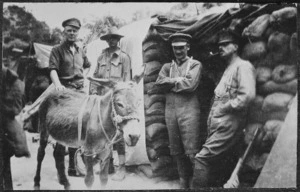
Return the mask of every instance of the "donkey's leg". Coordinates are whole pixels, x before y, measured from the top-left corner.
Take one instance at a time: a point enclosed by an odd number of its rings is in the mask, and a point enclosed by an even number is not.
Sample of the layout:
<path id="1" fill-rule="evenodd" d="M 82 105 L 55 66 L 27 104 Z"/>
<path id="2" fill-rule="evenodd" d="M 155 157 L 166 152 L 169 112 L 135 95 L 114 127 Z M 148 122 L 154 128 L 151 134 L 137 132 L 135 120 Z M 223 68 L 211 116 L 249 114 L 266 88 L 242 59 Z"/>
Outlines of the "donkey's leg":
<path id="1" fill-rule="evenodd" d="M 109 152 L 105 154 L 103 159 L 100 163 L 100 174 L 99 174 L 101 186 L 104 188 L 106 187 L 108 180 L 108 173 L 110 160 L 112 156 L 112 151 L 109 151 Z"/>
<path id="2" fill-rule="evenodd" d="M 49 135 L 47 131 L 47 130 L 42 127 L 40 128 L 42 128 L 40 132 L 40 142 L 38 150 L 37 159 L 37 165 L 36 174 L 34 178 L 34 188 L 35 190 L 39 190 L 40 188 L 40 175 L 42 162 L 44 158 L 45 154 L 45 149 L 47 145 Z"/>
<path id="3" fill-rule="evenodd" d="M 64 186 L 65 189 L 70 189 L 70 184 L 66 176 L 65 171 L 65 163 L 64 159 L 65 153 L 65 146 L 62 145 L 58 143 L 55 146 L 54 152 L 53 153 L 55 160 L 56 168 L 57 170 L 59 183 Z"/>
<path id="4" fill-rule="evenodd" d="M 85 161 L 86 171 L 85 180 L 84 178 L 85 183 L 88 188 L 91 188 L 94 182 L 93 164 L 93 157 L 91 156 L 84 156 Z"/>

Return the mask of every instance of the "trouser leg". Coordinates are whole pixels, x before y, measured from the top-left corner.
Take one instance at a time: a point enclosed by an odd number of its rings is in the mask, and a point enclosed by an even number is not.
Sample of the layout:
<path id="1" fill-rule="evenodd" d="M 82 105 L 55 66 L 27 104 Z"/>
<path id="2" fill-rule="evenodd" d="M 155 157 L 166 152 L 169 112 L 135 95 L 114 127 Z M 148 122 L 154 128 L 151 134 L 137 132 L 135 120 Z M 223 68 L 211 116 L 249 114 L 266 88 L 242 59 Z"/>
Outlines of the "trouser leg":
<path id="1" fill-rule="evenodd" d="M 191 188 L 195 189 L 204 187 L 208 187 L 209 185 L 210 175 L 211 169 L 207 162 L 206 161 L 196 157 L 194 163 L 195 164 L 194 167 L 192 182 L 192 184 Z"/>
<path id="2" fill-rule="evenodd" d="M 180 180 L 180 187 L 184 189 L 190 188 L 189 187 L 189 183 L 191 176 L 192 178 L 193 172 L 193 163 L 191 162 L 189 157 L 185 155 L 176 155 L 175 157 L 177 165 L 178 172 Z"/>

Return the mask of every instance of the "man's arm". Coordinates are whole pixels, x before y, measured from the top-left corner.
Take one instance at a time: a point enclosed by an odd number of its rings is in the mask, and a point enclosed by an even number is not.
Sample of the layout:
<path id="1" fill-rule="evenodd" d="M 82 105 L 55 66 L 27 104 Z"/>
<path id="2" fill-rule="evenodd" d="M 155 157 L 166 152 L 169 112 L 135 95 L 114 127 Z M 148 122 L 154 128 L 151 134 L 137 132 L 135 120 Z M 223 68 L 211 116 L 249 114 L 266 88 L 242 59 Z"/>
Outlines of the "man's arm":
<path id="1" fill-rule="evenodd" d="M 60 81 L 56 70 L 51 70 L 50 73 L 50 77 L 52 81 L 55 86 L 56 90 L 59 91 L 64 90 L 65 88 L 61 83 Z"/>
<path id="2" fill-rule="evenodd" d="M 57 47 L 54 47 L 51 51 L 49 59 L 49 61 L 50 77 L 57 91 L 59 91 L 64 90 L 65 88 L 61 83 L 59 79 L 57 71 L 59 68 L 60 61 L 59 56 L 59 52 Z"/>
<path id="3" fill-rule="evenodd" d="M 182 78 L 177 79 L 175 86 L 172 90 L 175 92 L 181 92 L 183 91 L 188 92 L 192 92 L 198 87 L 200 79 L 200 77 L 202 69 L 202 64 L 199 62 L 195 62 L 193 63 L 192 63 L 188 72 L 186 76 Z"/>
<path id="4" fill-rule="evenodd" d="M 255 70 L 253 66 L 249 63 L 245 63 L 245 64 L 239 66 L 237 78 L 239 83 L 239 86 L 237 90 L 237 94 L 236 98 L 231 99 L 222 107 L 224 111 L 236 110 L 240 110 L 246 108 L 249 104 L 255 97 L 256 93 L 256 81 Z"/>
<path id="5" fill-rule="evenodd" d="M 131 62 L 130 57 L 126 54 L 124 54 L 123 70 L 123 80 L 124 82 L 129 81 L 132 79 L 130 69 L 131 71 Z"/>

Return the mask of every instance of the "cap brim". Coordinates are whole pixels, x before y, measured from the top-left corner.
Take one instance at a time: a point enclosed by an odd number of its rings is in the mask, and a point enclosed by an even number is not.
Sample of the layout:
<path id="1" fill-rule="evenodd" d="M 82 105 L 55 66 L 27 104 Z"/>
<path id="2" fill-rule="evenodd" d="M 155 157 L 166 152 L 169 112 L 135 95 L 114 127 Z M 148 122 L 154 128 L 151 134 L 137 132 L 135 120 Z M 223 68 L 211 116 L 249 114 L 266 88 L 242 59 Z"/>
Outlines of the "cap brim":
<path id="1" fill-rule="evenodd" d="M 183 46 L 187 45 L 187 42 L 174 42 L 173 41 L 172 46 Z"/>
<path id="2" fill-rule="evenodd" d="M 99 38 L 102 40 L 106 40 L 112 36 L 119 37 L 119 38 L 123 38 L 125 36 L 114 34 L 106 34 L 108 35 L 104 35 Z"/>

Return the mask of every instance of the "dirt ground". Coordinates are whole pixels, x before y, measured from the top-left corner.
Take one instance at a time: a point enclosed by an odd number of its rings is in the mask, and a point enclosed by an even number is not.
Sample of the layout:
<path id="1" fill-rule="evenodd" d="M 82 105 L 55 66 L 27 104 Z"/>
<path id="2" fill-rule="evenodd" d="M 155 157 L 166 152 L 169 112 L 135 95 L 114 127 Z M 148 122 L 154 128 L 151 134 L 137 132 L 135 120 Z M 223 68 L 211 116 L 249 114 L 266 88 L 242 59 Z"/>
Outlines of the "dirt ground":
<path id="1" fill-rule="evenodd" d="M 33 179 L 35 174 L 37 161 L 36 158 L 37 156 L 38 142 L 32 142 L 32 137 L 36 137 L 38 135 L 36 134 L 26 132 L 28 144 L 31 154 L 31 158 L 19 158 L 11 157 L 11 167 L 12 171 L 13 183 L 14 190 L 33 190 Z M 162 181 L 158 178 L 151 179 L 145 176 L 145 174 L 141 172 L 136 168 L 127 169 L 127 173 L 126 177 L 122 182 L 114 181 L 110 179 L 112 175 L 109 175 L 109 180 L 107 185 L 105 189 L 112 190 L 143 190 L 147 189 L 151 190 L 160 189 L 179 189 L 179 180 L 167 181 Z M 57 177 L 57 173 L 53 156 L 53 148 L 51 144 L 49 144 L 46 149 L 46 154 L 42 164 L 40 188 L 42 190 L 64 190 L 63 186 L 58 183 Z M 68 177 L 71 185 L 71 189 L 76 190 L 85 190 L 87 189 L 84 183 L 84 177 Z M 100 184 L 99 175 L 95 175 L 95 181 L 91 190 L 99 190 L 104 189 Z M 65 158 L 66 162 L 66 168 L 68 165 L 68 154 Z"/>

